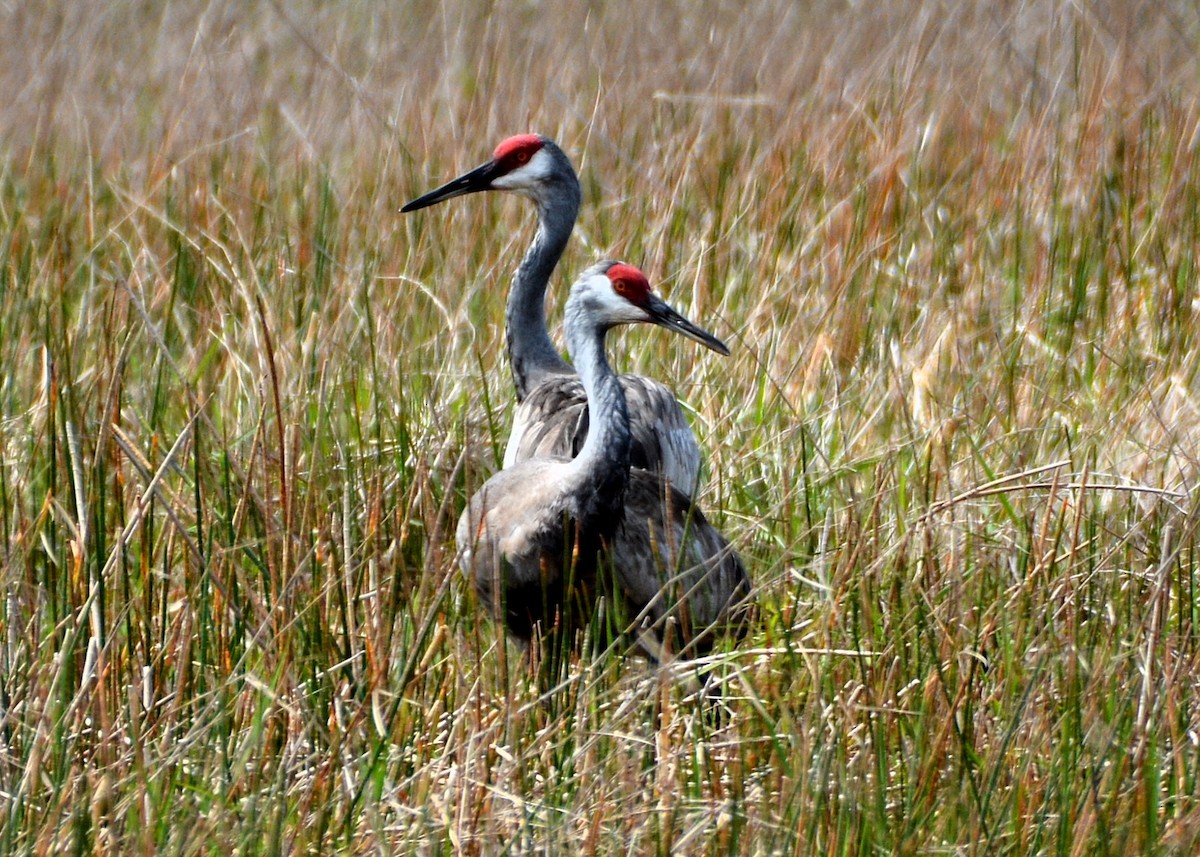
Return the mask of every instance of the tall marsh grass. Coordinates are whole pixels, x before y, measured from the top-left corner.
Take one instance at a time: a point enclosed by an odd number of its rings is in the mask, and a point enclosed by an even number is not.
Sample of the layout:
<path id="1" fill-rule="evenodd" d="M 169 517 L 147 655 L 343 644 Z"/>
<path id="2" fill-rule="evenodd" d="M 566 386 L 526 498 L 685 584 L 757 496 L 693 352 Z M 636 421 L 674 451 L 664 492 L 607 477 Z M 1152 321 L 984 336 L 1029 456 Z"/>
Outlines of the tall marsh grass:
<path id="1" fill-rule="evenodd" d="M 644 4 L 244 3 L 7 4 L 0 15 L 0 434 L 0 852 L 141 854 L 450 853 L 1192 854 L 1200 844 L 1200 660 L 1197 613 L 1200 434 L 1197 250 L 1200 245 L 1200 16 L 1190 3 L 1117 2 Z M 453 569 L 453 525 L 468 493 L 497 468 L 514 399 L 502 352 L 503 295 L 533 219 L 522 200 L 479 196 L 401 218 L 402 202 L 484 159 L 501 137 L 530 129 L 553 135 L 577 161 L 586 193 L 580 225 L 551 291 L 554 320 L 571 273 L 602 254 L 641 264 L 670 299 L 734 346 L 725 360 L 648 330 L 614 338 L 614 363 L 674 383 L 709 454 L 703 505 L 741 552 L 759 588 L 761 620 L 743 643 L 714 655 L 727 711 L 714 721 L 671 673 L 614 655 L 585 660 L 548 701 Z"/>

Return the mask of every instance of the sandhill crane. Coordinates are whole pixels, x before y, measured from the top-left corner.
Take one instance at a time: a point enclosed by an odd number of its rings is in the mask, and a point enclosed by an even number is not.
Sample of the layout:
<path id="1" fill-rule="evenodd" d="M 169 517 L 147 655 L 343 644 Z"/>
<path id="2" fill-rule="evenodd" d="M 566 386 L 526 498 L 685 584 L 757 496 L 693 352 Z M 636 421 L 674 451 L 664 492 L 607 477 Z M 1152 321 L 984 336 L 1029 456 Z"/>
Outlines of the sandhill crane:
<path id="1" fill-rule="evenodd" d="M 586 270 L 571 290 L 565 312 L 566 341 L 588 399 L 592 424 L 578 456 L 524 459 L 490 478 L 471 498 L 458 523 L 456 534 L 461 569 L 473 582 L 483 604 L 524 647 L 540 636 L 551 658 L 558 647 L 570 646 L 576 631 L 589 621 L 601 594 L 650 657 L 657 661 L 669 624 L 676 629 L 668 644 L 675 652 L 693 656 L 708 650 L 720 629 L 737 626 L 740 605 L 750 599 L 750 581 L 737 554 L 688 497 L 648 471 L 630 466 L 630 420 L 623 389 L 604 355 L 606 330 L 621 324 L 649 322 L 674 330 L 720 353 L 728 353 L 724 344 L 686 319 L 651 292 L 645 276 L 634 266 L 607 260 Z"/>
<path id="2" fill-rule="evenodd" d="M 535 201 L 540 226 L 517 271 L 506 304 L 506 331 L 508 354 L 519 403 L 503 461 L 504 468 L 522 460 L 550 455 L 570 457 L 580 450 L 588 430 L 586 396 L 577 376 L 556 349 L 548 333 L 545 316 L 545 293 L 550 276 L 561 257 L 578 216 L 581 194 L 578 179 L 569 159 L 555 143 L 542 135 L 524 134 L 501 141 L 490 161 L 405 205 L 401 212 L 414 211 L 457 196 L 491 190 L 511 190 Z M 661 384 L 645 377 L 625 375 L 620 378 L 631 418 L 633 465 L 664 474 L 675 488 L 690 497 L 698 482 L 702 457 L 694 433 L 673 393 Z"/>

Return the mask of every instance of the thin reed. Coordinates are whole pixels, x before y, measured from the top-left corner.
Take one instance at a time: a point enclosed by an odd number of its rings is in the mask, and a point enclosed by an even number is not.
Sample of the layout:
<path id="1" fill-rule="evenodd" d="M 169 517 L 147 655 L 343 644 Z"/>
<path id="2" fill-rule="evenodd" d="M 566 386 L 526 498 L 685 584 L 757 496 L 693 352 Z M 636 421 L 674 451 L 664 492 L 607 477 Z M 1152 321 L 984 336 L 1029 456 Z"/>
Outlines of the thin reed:
<path id="1" fill-rule="evenodd" d="M 1200 13 L 1184 2 L 808 3 L 490 4 L 9 3 L 0 20 L 0 362 L 0 852 L 140 854 L 510 853 L 791 854 L 1192 854 L 1200 845 L 1200 640 L 1198 633 L 1200 390 L 1196 300 L 1200 215 Z M 584 660 L 548 701 L 454 570 L 453 527 L 466 496 L 497 468 L 514 399 L 503 355 L 502 307 L 509 276 L 533 229 L 527 204 L 490 195 L 401 217 L 401 203 L 483 160 L 502 137 L 532 129 L 554 136 L 579 165 L 585 196 L 580 225 L 551 291 L 555 321 L 570 274 L 604 254 L 644 268 L 670 300 L 734 347 L 727 360 L 640 329 L 612 338 L 613 362 L 674 383 L 709 454 L 704 507 L 742 553 L 759 589 L 760 619 L 746 640 L 713 656 L 728 711 L 714 719 L 671 672 L 611 653 Z"/>

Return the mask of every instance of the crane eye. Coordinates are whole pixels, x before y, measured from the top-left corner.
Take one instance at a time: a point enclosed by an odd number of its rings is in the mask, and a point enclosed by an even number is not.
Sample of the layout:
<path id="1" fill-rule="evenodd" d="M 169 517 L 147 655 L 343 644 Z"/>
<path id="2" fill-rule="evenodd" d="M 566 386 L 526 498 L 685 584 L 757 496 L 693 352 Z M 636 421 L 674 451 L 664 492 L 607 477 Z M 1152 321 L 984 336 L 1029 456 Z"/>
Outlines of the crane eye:
<path id="1" fill-rule="evenodd" d="M 627 297 L 629 290 L 629 285 L 627 281 L 623 279 L 618 279 L 613 282 L 614 291 L 619 295 Z"/>
<path id="2" fill-rule="evenodd" d="M 530 158 L 530 154 L 526 151 L 520 151 L 516 153 L 516 158 L 518 162 L 523 164 L 528 162 Z"/>

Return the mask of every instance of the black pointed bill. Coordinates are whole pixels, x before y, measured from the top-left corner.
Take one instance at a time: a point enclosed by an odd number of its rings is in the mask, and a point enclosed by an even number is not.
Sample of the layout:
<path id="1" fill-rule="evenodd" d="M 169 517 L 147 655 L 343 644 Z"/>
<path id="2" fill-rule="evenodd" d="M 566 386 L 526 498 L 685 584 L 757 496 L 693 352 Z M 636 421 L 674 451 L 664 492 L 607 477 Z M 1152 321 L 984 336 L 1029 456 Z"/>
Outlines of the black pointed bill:
<path id="1" fill-rule="evenodd" d="M 643 307 L 654 323 L 683 335 L 722 355 L 729 355 L 729 349 L 723 342 L 708 332 L 688 320 L 658 297 L 650 295 L 647 302 Z"/>
<path id="2" fill-rule="evenodd" d="M 488 190 L 497 174 L 497 165 L 495 161 L 490 161 L 465 174 L 405 204 L 399 211 L 405 213 L 421 209 L 455 197 Z"/>

